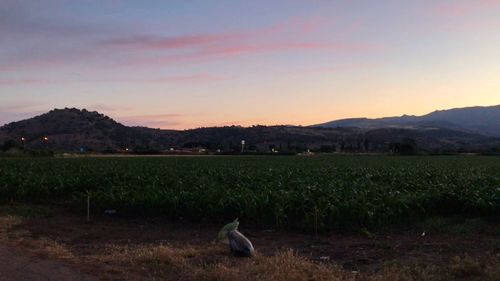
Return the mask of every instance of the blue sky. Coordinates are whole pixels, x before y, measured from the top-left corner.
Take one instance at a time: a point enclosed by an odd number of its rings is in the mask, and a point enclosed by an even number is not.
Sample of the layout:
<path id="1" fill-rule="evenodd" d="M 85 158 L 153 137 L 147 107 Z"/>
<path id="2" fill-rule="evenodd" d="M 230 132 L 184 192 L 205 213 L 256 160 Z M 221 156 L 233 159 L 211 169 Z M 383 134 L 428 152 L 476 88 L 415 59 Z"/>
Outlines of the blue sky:
<path id="1" fill-rule="evenodd" d="M 64 0 L 26 1 L 0 0 L 0 124 L 31 116 L 54 108 L 75 107 L 100 111 L 126 124 L 179 129 L 203 126 L 270 124 L 294 124 L 307 125 L 347 117 L 376 117 L 405 114 L 424 114 L 433 110 L 464 106 L 500 104 L 500 16 L 500 0 L 410 1 L 298 1 L 126 1 Z"/>

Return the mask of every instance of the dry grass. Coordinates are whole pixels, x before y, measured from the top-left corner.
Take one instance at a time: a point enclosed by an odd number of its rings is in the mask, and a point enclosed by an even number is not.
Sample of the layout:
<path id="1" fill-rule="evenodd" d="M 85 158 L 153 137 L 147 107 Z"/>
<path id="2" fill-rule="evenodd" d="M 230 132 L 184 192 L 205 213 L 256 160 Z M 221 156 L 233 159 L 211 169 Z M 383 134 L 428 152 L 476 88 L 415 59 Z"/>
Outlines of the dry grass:
<path id="1" fill-rule="evenodd" d="M 83 254 L 73 250 L 69 245 L 44 237 L 34 237 L 22 227 L 22 218 L 18 216 L 0 215 L 0 241 L 21 246 L 44 257 L 63 259 L 95 270 L 105 280 L 175 280 L 198 281 L 231 281 L 235 280 L 248 281 L 254 280 L 271 281 L 334 281 L 341 280 L 364 281 L 406 281 L 483 280 L 487 281 L 500 280 L 500 255 L 486 252 L 483 257 L 459 256 L 452 259 L 449 264 L 433 265 L 421 261 L 419 265 L 395 264 L 381 266 L 379 270 L 374 272 L 351 272 L 335 264 L 315 262 L 290 250 L 278 252 L 271 256 L 265 256 L 258 253 L 252 258 L 235 258 L 230 255 L 226 245 L 217 244 L 175 246 L 168 244 L 141 244 L 117 245 L 111 244 L 101 247 L 96 247 L 95 252 Z"/>
<path id="2" fill-rule="evenodd" d="M 4 238 L 5 235 L 15 226 L 21 223 L 21 218 L 17 216 L 7 215 L 3 216 L 0 216 L 0 234 L 1 234 L 0 238 Z"/>
<path id="3" fill-rule="evenodd" d="M 21 217 L 12 215 L 0 215 L 0 242 L 4 242 L 5 243 L 11 240 L 21 238 L 19 237 L 23 237 L 27 234 L 26 233 L 25 231 L 20 229 L 16 229 L 16 226 L 21 225 L 22 221 Z"/>
<path id="4" fill-rule="evenodd" d="M 22 246 L 31 250 L 31 251 L 46 257 L 51 258 L 58 259 L 71 260 L 75 258 L 75 256 L 69 248 L 65 245 L 54 240 L 45 238 L 35 239 L 31 239 L 20 239 L 14 242 L 18 245 Z"/>
<path id="5" fill-rule="evenodd" d="M 121 268 L 128 270 L 132 269 L 142 277 L 138 280 L 193 280 L 193 273 L 199 268 L 205 267 L 207 257 L 214 257 L 216 258 L 224 253 L 221 248 L 212 245 L 205 247 L 194 247 L 187 245 L 181 248 L 168 245 L 133 245 L 125 246 L 107 245 L 101 252 L 97 253 L 89 258 L 97 262 L 112 265 L 112 267 Z"/>
<path id="6" fill-rule="evenodd" d="M 247 281 L 254 280 L 296 281 L 307 280 L 327 281 L 346 280 L 355 280 L 355 274 L 344 270 L 334 265 L 314 263 L 306 258 L 298 255 L 289 249 L 288 251 L 280 252 L 273 256 L 269 257 L 258 255 L 255 258 L 243 260 L 237 267 L 232 267 L 227 264 L 217 264 L 198 273 L 195 280 L 203 281 L 230 280 L 243 280 Z"/>
<path id="7" fill-rule="evenodd" d="M 443 274 L 439 272 L 439 269 L 431 265 L 423 267 L 424 266 L 413 266 L 391 265 L 383 268 L 380 273 L 369 276 L 364 275 L 360 277 L 359 281 L 416 281 L 439 280 L 448 280 L 446 279 L 441 279 L 443 276 Z"/>
<path id="8" fill-rule="evenodd" d="M 9 242 L 12 244 L 20 245 L 29 249 L 34 252 L 39 253 L 51 258 L 67 259 L 71 259 L 74 257 L 70 250 L 65 246 L 53 240 L 45 238 L 36 239 L 32 239 L 26 230 L 14 228 L 17 226 L 21 225 L 22 221 L 21 217 L 10 215 L 2 215 L 0 218 L 0 241 Z"/>
<path id="9" fill-rule="evenodd" d="M 482 261 L 468 256 L 457 257 L 447 266 L 424 265 L 412 266 L 395 264 L 384 266 L 377 273 L 362 273 L 350 272 L 335 264 L 314 262 L 290 250 L 279 252 L 272 256 L 265 256 L 258 253 L 252 258 L 235 258 L 229 255 L 225 245 L 213 245 L 176 247 L 169 245 L 116 246 L 110 245 L 100 253 L 93 256 L 96 261 L 110 265 L 118 271 L 122 270 L 135 271 L 139 277 L 135 280 L 177 280 L 200 281 L 231 281 L 235 280 L 250 281 L 254 280 L 271 281 L 334 281 L 341 280 L 364 281 L 419 281 L 470 280 L 500 280 L 500 257 L 495 257 Z"/>
<path id="10" fill-rule="evenodd" d="M 355 274 L 346 271 L 334 265 L 316 263 L 296 254 L 291 250 L 277 253 L 276 255 L 268 257 L 257 254 L 254 258 L 244 259 L 231 257 L 224 245 L 212 245 L 201 247 L 188 246 L 180 248 L 164 245 L 157 246 L 150 245 L 137 247 L 109 247 L 104 253 L 94 256 L 99 262 L 112 263 L 128 268 L 139 268 L 153 280 L 181 280 L 204 281 L 247 280 L 292 281 L 313 280 L 322 281 L 355 280 Z"/>
<path id="11" fill-rule="evenodd" d="M 425 281 L 430 280 L 437 281 L 460 280 L 495 281 L 500 280 L 500 257 L 492 255 L 483 259 L 475 258 L 466 255 L 462 257 L 457 256 L 447 265 L 439 267 L 434 265 L 407 266 L 397 265 L 388 266 L 384 267 L 380 273 L 375 275 L 364 275 L 357 281 Z"/>
<path id="12" fill-rule="evenodd" d="M 500 258 L 498 254 L 498 255 L 487 260 L 480 260 L 466 255 L 463 257 L 456 256 L 451 263 L 450 268 L 451 272 L 455 278 L 459 279 L 468 280 L 500 280 Z"/>

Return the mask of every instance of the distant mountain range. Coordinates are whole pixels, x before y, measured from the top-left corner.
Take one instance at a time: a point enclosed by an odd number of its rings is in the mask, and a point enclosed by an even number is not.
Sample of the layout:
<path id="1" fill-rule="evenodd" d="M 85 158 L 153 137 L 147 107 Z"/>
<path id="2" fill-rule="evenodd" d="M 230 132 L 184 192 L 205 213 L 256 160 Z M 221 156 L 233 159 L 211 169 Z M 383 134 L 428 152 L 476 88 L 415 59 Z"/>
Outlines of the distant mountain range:
<path id="1" fill-rule="evenodd" d="M 247 127 L 233 126 L 202 128 L 186 130 L 163 130 L 144 127 L 131 127 L 123 125 L 104 115 L 94 111 L 81 110 L 73 108 L 57 109 L 32 118 L 4 125 L 0 129 L 0 144 L 9 142 L 32 150 L 43 149 L 72 152 L 84 151 L 107 152 L 158 152 L 174 150 L 205 150 L 228 152 L 241 151 L 241 139 L 246 141 L 245 151 L 267 152 L 271 151 L 292 152 L 301 152 L 307 149 L 328 152 L 385 152 L 394 151 L 408 146 L 426 152 L 479 152 L 500 151 L 500 105 L 490 107 L 473 107 L 438 111 L 422 116 L 406 116 L 374 119 L 360 118 L 339 120 L 313 126 L 257 126 Z"/>
<path id="2" fill-rule="evenodd" d="M 421 116 L 405 115 L 398 117 L 387 117 L 374 119 L 360 118 L 343 119 L 315 125 L 315 127 L 333 128 L 340 127 L 353 127 L 365 129 L 388 128 L 402 128 L 415 129 L 438 128 L 443 128 L 490 136 L 500 137 L 500 105 L 485 107 L 473 107 L 459 108 L 437 111 Z"/>

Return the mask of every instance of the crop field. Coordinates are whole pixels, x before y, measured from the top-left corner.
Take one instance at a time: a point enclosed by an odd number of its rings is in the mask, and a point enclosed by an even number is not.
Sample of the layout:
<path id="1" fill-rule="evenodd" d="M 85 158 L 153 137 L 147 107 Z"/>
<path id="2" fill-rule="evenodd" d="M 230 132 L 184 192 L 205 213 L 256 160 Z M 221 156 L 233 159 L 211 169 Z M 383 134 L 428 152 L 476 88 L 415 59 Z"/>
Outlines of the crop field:
<path id="1" fill-rule="evenodd" d="M 4 202 L 53 203 L 66 205 L 84 213 L 87 196 L 90 196 L 92 212 L 102 212 L 106 209 L 115 209 L 118 215 L 129 216 L 159 216 L 171 219 L 221 223 L 238 217 L 241 221 L 261 225 L 315 231 L 324 231 L 362 228 L 373 229 L 394 225 L 417 222 L 432 216 L 455 215 L 492 217 L 497 219 L 500 212 L 500 157 L 462 156 L 426 156 L 404 157 L 376 156 L 320 156 L 310 157 L 288 156 L 255 156 L 249 157 L 179 157 L 87 158 L 0 158 L 0 199 Z"/>

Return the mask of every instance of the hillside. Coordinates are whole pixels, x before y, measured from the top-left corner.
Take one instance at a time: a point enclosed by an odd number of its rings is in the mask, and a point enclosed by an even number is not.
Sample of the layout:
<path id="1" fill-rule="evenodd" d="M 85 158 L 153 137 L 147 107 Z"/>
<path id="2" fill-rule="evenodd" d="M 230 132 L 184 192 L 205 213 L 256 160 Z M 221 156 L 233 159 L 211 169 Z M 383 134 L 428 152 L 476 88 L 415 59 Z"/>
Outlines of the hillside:
<path id="1" fill-rule="evenodd" d="M 335 128 L 336 127 L 354 127 L 366 129 L 387 128 L 410 128 L 419 129 L 440 128 L 473 133 L 489 136 L 500 137 L 500 105 L 485 107 L 468 107 L 437 111 L 421 116 L 405 115 L 398 117 L 388 117 L 372 119 L 366 118 L 357 118 L 343 119 L 315 125 L 315 127 Z"/>
<path id="2" fill-rule="evenodd" d="M 84 110 L 73 109 L 56 109 L 44 114 L 29 119 L 8 124 L 0 128 L 0 139 L 18 139 L 25 138 L 25 146 L 35 149 L 46 148 L 70 151 L 77 151 L 83 147 L 90 150 L 100 151 L 121 149 L 127 146 L 133 146 L 135 147 L 146 146 L 153 142 L 157 142 L 161 135 L 168 132 L 148 128 L 134 127 L 127 127 L 104 115 L 97 112 L 92 112 Z M 48 142 L 42 141 L 43 137 L 48 137 Z"/>
<path id="3" fill-rule="evenodd" d="M 500 151 L 500 138 L 479 134 L 472 130 L 466 130 L 454 124 L 427 120 L 414 121 L 412 126 L 404 125 L 397 126 L 389 125 L 379 128 L 370 126 L 370 119 L 352 119 L 339 121 L 333 128 L 289 126 L 259 126 L 245 127 L 235 126 L 200 128 L 188 130 L 165 130 L 126 126 L 100 113 L 72 108 L 53 110 L 49 112 L 29 119 L 11 123 L 0 127 L 0 144 L 10 140 L 29 149 L 48 149 L 58 151 L 76 152 L 82 150 L 100 152 L 119 152 L 127 149 L 133 152 L 159 152 L 174 149 L 197 149 L 202 148 L 214 151 L 218 150 L 228 152 L 241 150 L 241 140 L 246 140 L 246 151 L 267 152 L 273 150 L 285 152 L 301 152 L 308 149 L 326 152 L 386 152 L 400 149 L 401 144 L 417 148 L 422 151 L 434 152 L 453 151 Z M 407 116 L 390 123 L 413 119 L 418 117 Z M 386 119 L 378 122 L 388 122 Z M 477 130 L 484 130 L 482 126 Z M 353 124 L 362 124 L 354 127 Z"/>

